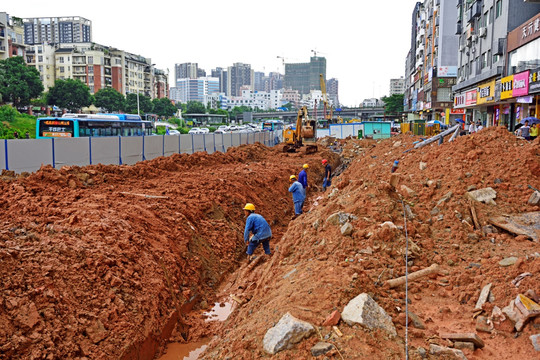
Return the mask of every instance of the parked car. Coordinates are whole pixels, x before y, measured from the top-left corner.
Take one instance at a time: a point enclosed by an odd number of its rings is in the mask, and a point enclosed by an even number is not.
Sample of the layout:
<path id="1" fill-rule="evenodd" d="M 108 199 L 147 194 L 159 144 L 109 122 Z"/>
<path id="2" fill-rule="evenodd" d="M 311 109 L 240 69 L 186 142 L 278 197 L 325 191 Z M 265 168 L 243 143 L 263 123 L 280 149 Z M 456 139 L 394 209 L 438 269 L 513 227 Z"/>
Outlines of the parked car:
<path id="1" fill-rule="evenodd" d="M 225 125 L 220 125 L 217 130 L 220 130 L 225 132 L 229 130 L 228 129 L 229 127 Z"/>
<path id="2" fill-rule="evenodd" d="M 188 134 L 202 134 L 203 132 L 200 128 L 196 127 L 191 128 L 188 132 Z"/>
<path id="3" fill-rule="evenodd" d="M 179 135 L 181 134 L 180 131 L 172 129 L 173 130 L 169 130 L 169 135 Z"/>
<path id="4" fill-rule="evenodd" d="M 200 128 L 201 133 L 208 133 L 211 131 L 207 128 Z"/>
<path id="5" fill-rule="evenodd" d="M 219 128 L 215 130 L 214 133 L 215 134 L 222 134 L 226 133 L 226 131 L 222 129 L 219 129 Z"/>
<path id="6" fill-rule="evenodd" d="M 233 126 L 235 125 L 229 127 L 229 131 L 235 131 L 239 130 L 238 126 Z"/>

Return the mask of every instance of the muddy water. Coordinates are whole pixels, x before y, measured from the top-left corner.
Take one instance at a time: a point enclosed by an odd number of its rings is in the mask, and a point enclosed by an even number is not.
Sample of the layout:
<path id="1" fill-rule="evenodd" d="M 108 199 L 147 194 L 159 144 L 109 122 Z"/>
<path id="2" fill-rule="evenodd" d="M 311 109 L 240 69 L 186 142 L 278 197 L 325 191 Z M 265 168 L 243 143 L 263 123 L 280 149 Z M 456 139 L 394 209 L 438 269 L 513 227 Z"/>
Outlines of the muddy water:
<path id="1" fill-rule="evenodd" d="M 205 339 L 198 342 L 185 344 L 177 343 L 171 343 L 167 345 L 167 349 L 165 354 L 161 356 L 158 360 L 197 360 L 201 353 L 205 350 L 210 339 Z"/>
<path id="2" fill-rule="evenodd" d="M 166 353 L 157 360 L 197 360 L 207 347 L 207 344 L 211 339 L 204 339 L 198 342 L 185 344 L 179 343 L 169 343 L 167 346 Z M 233 302 L 225 302 L 221 303 L 217 302 L 209 312 L 204 312 L 202 315 L 206 317 L 206 321 L 225 321 L 233 310 Z"/>

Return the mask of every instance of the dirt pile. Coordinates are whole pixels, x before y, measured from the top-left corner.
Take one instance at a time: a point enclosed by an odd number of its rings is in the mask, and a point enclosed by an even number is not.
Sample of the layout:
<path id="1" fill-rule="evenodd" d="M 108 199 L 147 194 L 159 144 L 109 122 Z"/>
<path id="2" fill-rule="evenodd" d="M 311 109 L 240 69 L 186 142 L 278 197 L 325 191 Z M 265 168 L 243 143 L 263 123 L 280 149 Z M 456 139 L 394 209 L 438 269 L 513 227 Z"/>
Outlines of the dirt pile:
<path id="1" fill-rule="evenodd" d="M 540 256 L 537 243 L 489 225 L 488 218 L 497 215 L 539 211 L 540 207 L 526 204 L 531 192 L 526 185 L 540 188 L 540 148 L 538 139 L 533 143 L 517 139 L 503 128 L 489 128 L 471 136 L 460 137 L 454 142 L 411 150 L 420 137 L 404 135 L 376 143 L 350 139 L 343 151 L 357 154 L 326 194 L 313 194 L 310 211 L 291 222 L 272 260 L 258 265 L 229 280 L 223 289 L 223 295 L 234 294 L 245 302 L 231 316 L 205 354 L 205 359 L 254 359 L 263 357 L 262 340 L 266 332 L 286 313 L 318 326 L 335 310 L 341 311 L 350 300 L 361 293 L 369 293 L 392 318 L 398 330 L 398 337 L 393 339 L 381 331 L 372 331 L 339 323 L 341 337 L 329 327 L 321 327 L 318 334 L 272 357 L 276 359 L 311 358 L 310 348 L 323 339 L 334 344 L 338 348 L 325 355 L 334 358 L 404 359 L 405 292 L 403 288 L 390 289 L 384 281 L 404 275 L 406 235 L 409 240 L 409 271 L 417 271 L 436 263 L 441 266 L 442 272 L 411 283 L 409 289 L 410 311 L 417 315 L 420 323 L 409 329 L 410 358 L 421 358 L 415 348 L 429 349 L 430 344 L 450 345 L 440 337 L 440 333 L 477 332 L 474 307 L 484 285 L 492 283 L 491 294 L 481 314 L 490 318 L 495 305 L 501 309 L 529 289 L 540 294 Z M 525 326 L 522 332 L 516 333 L 507 322 L 488 333 L 478 332 L 486 345 L 483 349 L 463 350 L 469 359 L 517 358 L 531 359 L 537 356 L 528 337 L 539 332 L 540 320 L 539 316 Z M 495 205 L 469 201 L 467 192 L 490 187 L 496 192 Z M 399 160 L 396 190 L 390 185 L 390 170 L 395 160 Z M 518 288 L 511 281 L 525 271 L 533 275 L 524 277 Z M 347 221 L 353 226 L 351 235 L 343 235 L 342 225 Z M 515 264 L 503 268 L 499 261 L 515 256 Z M 335 214 L 340 212 L 342 222 L 336 221 Z M 477 218 L 476 228 L 473 211 Z"/>
<path id="2" fill-rule="evenodd" d="M 109 166 L 67 167 L 57 170 L 47 166 L 35 173 L 18 177 L 6 172 L 0 182 L 1 227 L 0 234 L 0 294 L 0 359 L 151 359 L 160 343 L 172 333 L 178 314 L 174 309 L 185 303 L 183 311 L 208 306 L 223 278 L 243 260 L 245 248 L 241 239 L 244 223 L 242 207 L 246 202 L 254 203 L 272 225 L 278 240 L 292 215 L 292 201 L 287 191 L 289 174 L 298 172 L 304 162 L 320 164 L 309 170 L 313 177 L 322 176 L 321 155 L 336 163 L 337 156 L 323 152 L 309 156 L 301 154 L 286 154 L 257 144 L 231 149 L 226 153 L 175 155 L 129 166 Z M 204 319 L 188 315 L 187 320 L 191 326 L 190 339 L 197 339 L 205 329 L 199 325 Z"/>

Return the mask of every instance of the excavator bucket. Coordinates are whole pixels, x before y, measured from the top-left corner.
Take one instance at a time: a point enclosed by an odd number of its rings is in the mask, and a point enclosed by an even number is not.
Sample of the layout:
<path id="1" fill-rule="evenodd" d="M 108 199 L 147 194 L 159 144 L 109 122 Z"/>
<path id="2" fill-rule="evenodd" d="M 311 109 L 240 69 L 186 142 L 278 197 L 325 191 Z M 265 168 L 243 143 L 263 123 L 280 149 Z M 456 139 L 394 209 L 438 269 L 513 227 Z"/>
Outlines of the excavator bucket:
<path id="1" fill-rule="evenodd" d="M 317 152 L 318 150 L 318 149 L 317 145 L 307 145 L 306 148 L 306 154 L 312 154 Z"/>

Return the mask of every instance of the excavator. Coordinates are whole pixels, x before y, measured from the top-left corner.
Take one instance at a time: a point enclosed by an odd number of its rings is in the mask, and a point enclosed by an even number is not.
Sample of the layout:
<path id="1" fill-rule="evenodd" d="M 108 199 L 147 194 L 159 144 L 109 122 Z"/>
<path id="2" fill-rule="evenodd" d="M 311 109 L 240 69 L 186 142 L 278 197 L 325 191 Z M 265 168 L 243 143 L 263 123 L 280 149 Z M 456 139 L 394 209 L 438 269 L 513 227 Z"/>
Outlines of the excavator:
<path id="1" fill-rule="evenodd" d="M 316 134 L 317 124 L 316 119 L 309 119 L 307 107 L 304 106 L 298 110 L 296 125 L 296 129 L 286 129 L 283 133 L 285 144 L 283 150 L 285 152 L 295 152 L 299 148 L 305 144 L 306 146 L 306 154 L 316 153 L 318 149 L 316 144 L 317 138 Z"/>

